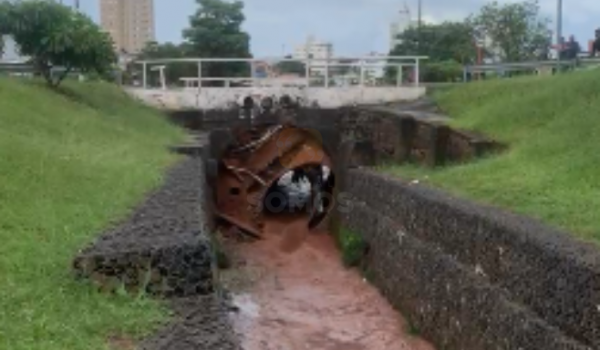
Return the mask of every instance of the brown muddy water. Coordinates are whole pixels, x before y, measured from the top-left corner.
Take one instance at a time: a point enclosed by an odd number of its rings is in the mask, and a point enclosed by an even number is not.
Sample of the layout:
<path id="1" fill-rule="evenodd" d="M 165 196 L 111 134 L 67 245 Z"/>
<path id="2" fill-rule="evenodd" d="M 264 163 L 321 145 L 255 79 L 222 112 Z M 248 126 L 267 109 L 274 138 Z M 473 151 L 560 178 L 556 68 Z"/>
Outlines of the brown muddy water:
<path id="1" fill-rule="evenodd" d="M 409 334 L 407 322 L 361 275 L 356 269 L 348 269 L 343 266 L 340 254 L 333 239 L 324 231 L 314 230 L 308 234 L 302 231 L 306 225 L 306 220 L 298 219 L 293 221 L 268 220 L 263 232 L 264 239 L 249 243 L 227 242 L 227 248 L 233 258 L 233 267 L 221 272 L 222 285 L 232 293 L 233 302 L 238 310 L 230 314 L 231 320 L 245 350 L 294 350 L 307 349 L 330 350 L 434 350 L 431 345 L 414 335 Z"/>

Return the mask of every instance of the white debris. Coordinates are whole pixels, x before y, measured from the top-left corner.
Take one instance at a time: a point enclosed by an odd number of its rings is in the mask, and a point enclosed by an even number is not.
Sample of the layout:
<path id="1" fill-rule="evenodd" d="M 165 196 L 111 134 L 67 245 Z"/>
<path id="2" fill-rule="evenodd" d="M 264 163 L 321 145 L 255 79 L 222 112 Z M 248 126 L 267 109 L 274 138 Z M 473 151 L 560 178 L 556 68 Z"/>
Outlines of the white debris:
<path id="1" fill-rule="evenodd" d="M 326 181 L 327 181 L 331 173 L 331 171 L 329 167 L 324 165 L 322 166 L 323 176 L 323 180 Z"/>
<path id="2" fill-rule="evenodd" d="M 293 171 L 289 170 L 291 171 L 286 172 L 283 176 L 282 175 L 278 181 L 278 185 L 286 187 L 290 184 L 291 184 L 293 175 Z"/>

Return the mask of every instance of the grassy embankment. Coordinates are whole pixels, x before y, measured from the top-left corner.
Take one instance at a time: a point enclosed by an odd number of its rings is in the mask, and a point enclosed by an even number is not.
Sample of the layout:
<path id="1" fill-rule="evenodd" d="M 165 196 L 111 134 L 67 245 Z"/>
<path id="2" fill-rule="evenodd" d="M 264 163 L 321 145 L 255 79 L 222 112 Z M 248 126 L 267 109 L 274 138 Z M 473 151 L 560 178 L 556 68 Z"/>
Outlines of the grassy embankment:
<path id="1" fill-rule="evenodd" d="M 453 119 L 452 124 L 457 127 L 480 131 L 511 146 L 506 153 L 469 164 L 432 170 L 421 169 L 409 166 L 391 167 L 383 169 L 405 178 L 418 179 L 465 197 L 506 208 L 538 218 L 547 223 L 565 229 L 586 240 L 600 241 L 600 69 L 552 77 L 528 77 L 467 84 L 440 93 L 435 96 L 440 105 Z"/>
<path id="2" fill-rule="evenodd" d="M 145 298 L 111 297 L 99 294 L 89 286 L 75 281 L 70 273 L 70 263 L 79 248 L 87 244 L 109 221 L 123 216 L 142 198 L 144 193 L 160 183 L 162 170 L 176 159 L 167 153 L 165 145 L 180 138 L 181 132 L 159 117 L 158 113 L 134 102 L 116 87 L 107 84 L 69 82 L 65 87 L 71 98 L 52 92 L 38 84 L 0 78 L 0 349 L 23 350 L 37 349 L 52 350 L 87 350 L 107 348 L 107 337 L 123 334 L 134 336 L 144 334 L 166 316 L 166 309 L 157 302 Z"/>

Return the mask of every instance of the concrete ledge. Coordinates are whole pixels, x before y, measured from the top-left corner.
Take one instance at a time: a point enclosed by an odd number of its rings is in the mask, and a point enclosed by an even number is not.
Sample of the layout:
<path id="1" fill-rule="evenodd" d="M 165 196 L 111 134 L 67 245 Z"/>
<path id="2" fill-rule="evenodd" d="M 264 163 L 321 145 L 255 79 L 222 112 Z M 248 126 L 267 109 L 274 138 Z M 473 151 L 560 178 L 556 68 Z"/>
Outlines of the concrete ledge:
<path id="1" fill-rule="evenodd" d="M 132 291 L 143 290 L 152 294 L 170 297 L 212 293 L 212 253 L 203 204 L 204 168 L 201 158 L 188 158 L 173 168 L 168 174 L 163 186 L 153 193 L 123 222 L 108 230 L 74 259 L 73 267 L 77 276 L 81 278 L 88 278 L 97 283 L 101 289 L 111 292 L 122 286 Z"/>
<path id="2" fill-rule="evenodd" d="M 299 88 L 271 87 L 234 87 L 230 88 L 216 87 L 203 87 L 199 93 L 194 89 L 173 89 L 167 90 L 135 88 L 125 89 L 129 94 L 147 104 L 163 110 L 216 110 L 229 109 L 246 96 L 253 96 L 258 99 L 268 96 L 278 96 L 288 95 L 301 100 L 304 107 L 336 108 L 358 104 L 378 104 L 394 102 L 415 100 L 425 95 L 426 87 L 367 87 L 353 86 L 351 87 L 332 87 L 328 88 L 320 87 Z"/>
<path id="3" fill-rule="evenodd" d="M 385 234 L 378 234 L 376 228 L 360 227 L 370 241 L 385 240 L 377 256 L 392 263 L 386 254 L 392 254 L 398 259 L 408 259 L 399 255 L 393 248 L 384 248 L 393 243 L 387 235 L 405 232 L 407 237 L 422 242 L 421 248 L 450 259 L 438 266 L 439 271 L 427 276 L 428 283 L 439 286 L 438 279 L 445 279 L 442 275 L 450 262 L 480 276 L 480 281 L 487 283 L 503 295 L 508 302 L 527 310 L 550 328 L 555 327 L 567 336 L 593 348 L 600 347 L 600 254 L 595 246 L 576 241 L 569 234 L 547 227 L 534 220 L 450 196 L 440 191 L 407 183 L 391 177 L 366 170 L 351 170 L 348 175 L 347 191 L 360 203 L 367 203 L 369 209 L 387 219 L 358 218 L 362 215 L 368 216 L 360 205 L 355 206 L 347 221 L 355 226 L 362 221 L 368 222 L 388 220 L 394 224 L 393 233 L 388 228 Z M 483 306 L 477 310 L 468 305 L 452 311 L 445 310 L 441 303 L 436 312 L 471 312 L 473 317 Z M 553 347 L 544 342 L 532 347 L 531 343 L 526 349 L 566 349 L 571 347 Z M 514 338 L 510 346 L 503 345 L 495 348 L 518 349 L 523 340 Z M 478 321 L 479 332 L 497 332 L 484 326 L 485 321 Z M 409 265 L 397 263 L 397 273 L 405 274 Z M 410 268 L 411 273 L 424 274 L 420 267 L 416 270 Z M 503 327 L 517 327 L 512 320 Z M 413 282 L 406 281 L 400 284 L 405 288 Z M 514 336 L 526 336 L 513 329 Z M 454 347 L 458 349 L 491 347 Z M 470 299 L 477 301 L 476 295 L 470 295 Z M 455 278 L 463 280 L 460 272 Z"/>

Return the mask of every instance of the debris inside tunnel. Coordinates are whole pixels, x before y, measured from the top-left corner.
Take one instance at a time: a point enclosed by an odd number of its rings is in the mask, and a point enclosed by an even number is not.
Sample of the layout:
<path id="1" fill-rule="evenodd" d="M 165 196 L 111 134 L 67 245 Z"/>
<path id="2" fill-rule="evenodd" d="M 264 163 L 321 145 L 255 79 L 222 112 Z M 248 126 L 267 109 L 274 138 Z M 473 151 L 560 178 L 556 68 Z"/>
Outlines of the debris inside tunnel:
<path id="1" fill-rule="evenodd" d="M 217 216 L 224 222 L 225 226 L 235 226 L 253 238 L 260 239 L 266 222 L 272 220 L 296 221 L 300 218 L 302 222 L 294 234 L 283 238 L 294 242 L 284 246 L 298 247 L 310 232 L 325 219 L 333 204 L 332 200 L 335 183 L 331 158 L 325 150 L 318 131 L 298 127 L 288 122 L 279 124 L 251 125 L 245 128 L 237 128 L 234 133 L 234 139 L 219 160 L 216 199 Z M 280 103 L 287 106 L 292 102 L 285 99 Z"/>

